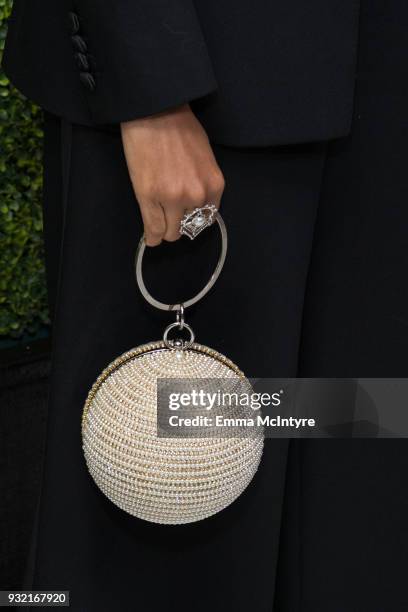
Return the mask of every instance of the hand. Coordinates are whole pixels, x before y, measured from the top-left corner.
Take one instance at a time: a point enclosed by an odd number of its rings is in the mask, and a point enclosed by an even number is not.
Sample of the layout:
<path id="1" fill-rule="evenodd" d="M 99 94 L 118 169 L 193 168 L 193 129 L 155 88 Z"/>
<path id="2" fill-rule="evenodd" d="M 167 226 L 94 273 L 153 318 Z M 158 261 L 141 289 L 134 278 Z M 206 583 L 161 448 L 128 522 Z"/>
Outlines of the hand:
<path id="1" fill-rule="evenodd" d="M 162 240 L 175 241 L 180 237 L 179 230 L 180 222 L 185 212 L 212 202 L 218 209 L 224 188 L 224 178 L 215 158 L 206 133 L 188 105 L 184 105 L 173 110 L 121 124 L 122 141 L 131 180 L 140 208 L 144 225 L 146 245 L 157 246 Z"/>

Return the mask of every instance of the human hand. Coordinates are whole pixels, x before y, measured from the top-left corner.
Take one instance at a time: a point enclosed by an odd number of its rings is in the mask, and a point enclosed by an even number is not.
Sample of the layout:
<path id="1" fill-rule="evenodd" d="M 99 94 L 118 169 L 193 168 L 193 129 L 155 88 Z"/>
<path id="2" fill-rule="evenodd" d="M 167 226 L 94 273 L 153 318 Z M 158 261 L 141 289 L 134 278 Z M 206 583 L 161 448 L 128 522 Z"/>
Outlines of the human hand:
<path id="1" fill-rule="evenodd" d="M 121 123 L 122 141 L 131 181 L 139 204 L 143 220 L 146 244 L 150 246 L 158 245 L 162 240 L 175 241 L 180 237 L 179 229 L 181 220 L 185 212 L 209 203 L 219 207 L 225 183 L 222 173 L 217 163 L 205 131 L 187 104 L 174 109 L 152 116 Z"/>

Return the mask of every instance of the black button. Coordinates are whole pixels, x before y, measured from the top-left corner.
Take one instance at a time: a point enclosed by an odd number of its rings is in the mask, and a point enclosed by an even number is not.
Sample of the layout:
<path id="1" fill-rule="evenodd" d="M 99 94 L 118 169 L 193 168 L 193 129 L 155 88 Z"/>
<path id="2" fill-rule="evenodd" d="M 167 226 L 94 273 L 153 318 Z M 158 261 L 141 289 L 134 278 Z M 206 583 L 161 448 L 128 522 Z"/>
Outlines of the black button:
<path id="1" fill-rule="evenodd" d="M 72 43 L 75 49 L 80 52 L 82 53 L 86 53 L 87 49 L 87 45 L 82 37 L 78 35 L 75 35 L 71 37 Z"/>
<path id="2" fill-rule="evenodd" d="M 77 14 L 73 12 L 69 12 L 69 21 L 71 29 L 71 34 L 73 35 L 77 34 L 80 28 L 80 26 L 79 19 Z"/>
<path id="3" fill-rule="evenodd" d="M 80 70 L 85 72 L 89 70 L 89 62 L 87 56 L 84 54 L 79 52 L 75 54 L 75 58 L 77 62 L 77 64 Z"/>
<path id="4" fill-rule="evenodd" d="M 94 77 L 88 72 L 80 72 L 80 79 L 83 85 L 89 89 L 91 91 L 95 90 L 96 84 Z"/>

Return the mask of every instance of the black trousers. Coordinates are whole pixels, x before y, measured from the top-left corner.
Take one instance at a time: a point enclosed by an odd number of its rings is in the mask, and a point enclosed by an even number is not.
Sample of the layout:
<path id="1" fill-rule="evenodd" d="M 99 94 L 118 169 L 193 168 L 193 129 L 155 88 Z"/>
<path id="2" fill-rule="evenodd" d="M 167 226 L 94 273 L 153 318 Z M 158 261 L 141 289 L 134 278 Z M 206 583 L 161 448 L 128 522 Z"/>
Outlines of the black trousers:
<path id="1" fill-rule="evenodd" d="M 45 231 L 50 294 L 54 324 L 53 368 L 46 455 L 35 552 L 34 588 L 71 589 L 71 609 L 83 612 L 102 610 L 190 611 L 325 612 L 375 612 L 407 610 L 405 579 L 408 556 L 407 493 L 408 449 L 405 440 L 268 440 L 260 470 L 244 495 L 225 511 L 203 522 L 180 527 L 160 527 L 139 521 L 118 510 L 96 489 L 87 473 L 81 451 L 80 420 L 85 395 L 96 376 L 114 357 L 133 346 L 160 337 L 169 317 L 146 306 L 136 287 L 132 265 L 142 226 L 123 157 L 119 133 L 73 126 L 47 114 L 45 157 Z M 250 376 L 325 376 L 332 377 L 407 376 L 408 312 L 407 268 L 408 186 L 405 157 L 406 138 L 401 127 L 408 94 L 385 64 L 383 49 L 370 49 L 384 40 L 370 36 L 379 19 L 399 33 L 398 23 L 374 11 L 363 16 L 355 117 L 351 136 L 344 141 L 268 149 L 231 149 L 215 145 L 215 153 L 227 181 L 221 210 L 229 230 L 230 248 L 225 268 L 212 293 L 187 314 L 199 340 L 227 354 Z M 169 301 L 184 299 L 206 279 L 218 249 L 216 231 L 208 230 L 194 242 L 184 241 L 150 250 L 146 262 L 146 277 L 152 292 Z"/>

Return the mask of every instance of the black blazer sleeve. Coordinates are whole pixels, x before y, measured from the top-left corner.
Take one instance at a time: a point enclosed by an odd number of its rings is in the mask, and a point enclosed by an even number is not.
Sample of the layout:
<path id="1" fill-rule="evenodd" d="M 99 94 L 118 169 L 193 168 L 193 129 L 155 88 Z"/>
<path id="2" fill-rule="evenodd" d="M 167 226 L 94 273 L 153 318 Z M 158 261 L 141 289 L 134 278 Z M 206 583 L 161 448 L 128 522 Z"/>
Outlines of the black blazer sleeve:
<path id="1" fill-rule="evenodd" d="M 76 123 L 87 125 L 113 124 L 156 113 L 188 101 L 213 142 L 235 146 L 266 146 L 328 140 L 349 134 L 353 114 L 358 42 L 359 0 L 190 0 L 14 0 L 3 64 L 7 75 L 17 88 L 47 111 Z"/>
<path id="2" fill-rule="evenodd" d="M 152 114 L 208 94 L 217 88 L 211 63 L 192 0 L 78 0 L 74 3 L 69 0 L 16 0 L 7 40 L 4 66 L 16 85 L 27 95 L 48 109 L 64 116 L 65 105 L 68 110 L 79 105 L 77 98 L 82 98 L 83 107 L 73 114 L 94 124 L 114 123 Z M 73 102 L 63 101 L 63 96 L 68 97 L 72 94 Z M 54 99 L 61 101 L 58 108 L 53 108 Z M 30 72 L 33 80 L 30 84 Z"/>
<path id="3" fill-rule="evenodd" d="M 80 26 L 78 34 L 84 37 L 87 45 L 96 88 L 87 91 L 87 98 L 94 120 L 102 122 L 114 122 L 155 113 L 169 107 L 203 96 L 216 88 L 215 78 L 194 8 L 192 0 L 78 0 L 77 11 Z"/>

